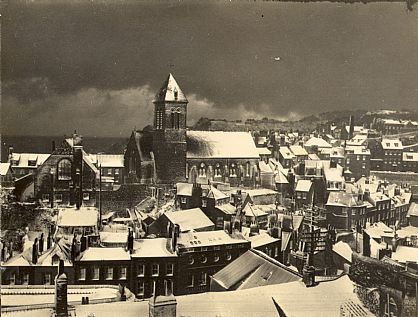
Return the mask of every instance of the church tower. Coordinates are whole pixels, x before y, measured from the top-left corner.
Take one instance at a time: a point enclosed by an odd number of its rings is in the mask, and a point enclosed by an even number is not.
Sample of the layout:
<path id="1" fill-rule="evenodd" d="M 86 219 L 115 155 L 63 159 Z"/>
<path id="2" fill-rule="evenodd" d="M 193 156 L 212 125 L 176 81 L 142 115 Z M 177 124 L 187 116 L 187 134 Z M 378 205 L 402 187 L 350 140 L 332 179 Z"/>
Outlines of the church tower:
<path id="1" fill-rule="evenodd" d="M 186 180 L 186 129 L 187 107 L 188 101 L 171 73 L 169 75 L 153 101 L 154 105 L 154 125 L 153 148 L 157 180 L 158 183 L 173 183 Z"/>

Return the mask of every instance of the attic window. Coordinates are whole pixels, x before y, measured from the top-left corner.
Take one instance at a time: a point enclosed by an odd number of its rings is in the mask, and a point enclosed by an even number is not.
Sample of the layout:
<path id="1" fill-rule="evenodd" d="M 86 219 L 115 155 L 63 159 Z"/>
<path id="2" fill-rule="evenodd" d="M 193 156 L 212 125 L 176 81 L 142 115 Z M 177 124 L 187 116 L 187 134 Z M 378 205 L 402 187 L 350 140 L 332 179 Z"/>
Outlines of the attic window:
<path id="1" fill-rule="evenodd" d="M 390 145 L 390 143 L 386 143 L 386 146 L 389 147 Z"/>
<path id="2" fill-rule="evenodd" d="M 174 88 L 174 99 L 177 100 L 178 98 L 178 92 L 176 88 Z"/>

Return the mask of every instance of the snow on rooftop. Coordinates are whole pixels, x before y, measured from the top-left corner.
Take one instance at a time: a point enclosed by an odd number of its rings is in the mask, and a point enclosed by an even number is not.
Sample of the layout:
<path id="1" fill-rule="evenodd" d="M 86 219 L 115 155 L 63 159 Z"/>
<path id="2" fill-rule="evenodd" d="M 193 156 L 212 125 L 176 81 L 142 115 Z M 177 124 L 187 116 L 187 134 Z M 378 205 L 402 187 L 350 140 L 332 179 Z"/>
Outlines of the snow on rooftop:
<path id="1" fill-rule="evenodd" d="M 244 243 L 248 241 L 241 239 L 237 239 L 233 238 L 224 231 L 220 230 L 216 231 L 193 232 L 181 233 L 178 240 L 178 244 L 186 248 L 190 247 L 199 246 L 199 247 L 204 246 L 222 245 Z"/>
<path id="2" fill-rule="evenodd" d="M 244 132 L 234 132 L 212 131 L 187 131 L 187 158 L 248 158 L 259 159 L 259 154 L 250 133 Z"/>
<path id="3" fill-rule="evenodd" d="M 93 207 L 80 207 L 79 210 L 71 208 L 67 208 L 59 210 L 57 221 L 57 227 L 86 227 L 97 226 L 98 216 L 98 209 Z"/>
<path id="4" fill-rule="evenodd" d="M 79 261 L 121 261 L 121 260 L 125 261 L 130 260 L 130 254 L 123 248 L 108 248 L 92 247 L 88 247 L 84 252 L 79 255 Z"/>
<path id="5" fill-rule="evenodd" d="M 164 82 L 158 93 L 156 94 L 154 102 L 155 101 L 159 102 L 157 101 L 182 102 L 188 102 L 187 98 L 183 92 L 180 88 L 173 75 L 170 73 L 166 80 Z"/>
<path id="6" fill-rule="evenodd" d="M 398 246 L 395 253 L 394 251 L 392 254 L 392 259 L 397 261 L 401 263 L 411 262 L 415 262 L 418 263 L 418 248 L 414 247 L 400 246 Z"/>
<path id="7" fill-rule="evenodd" d="M 382 139 L 381 144 L 384 150 L 402 150 L 403 148 L 403 146 L 402 141 L 395 139 Z"/>
<path id="8" fill-rule="evenodd" d="M 308 154 L 308 153 L 302 146 L 298 145 L 294 145 L 290 146 L 290 149 L 293 154 L 297 156 L 307 156 Z"/>
<path id="9" fill-rule="evenodd" d="M 134 252 L 130 255 L 133 257 L 175 257 L 178 255 L 175 253 L 171 253 L 167 247 L 172 239 L 162 238 L 155 238 L 153 239 L 146 239 L 134 240 L 134 248 L 133 246 Z"/>
<path id="10" fill-rule="evenodd" d="M 214 227 L 213 223 L 203 212 L 200 208 L 192 208 L 194 209 L 179 210 L 181 211 L 166 212 L 164 215 L 168 218 L 170 222 L 174 224 L 179 224 L 181 232 L 198 229 L 206 228 L 210 227 Z"/>
<path id="11" fill-rule="evenodd" d="M 295 191 L 309 192 L 311 188 L 312 184 L 313 183 L 309 180 L 299 180 L 297 183 Z"/>
<path id="12" fill-rule="evenodd" d="M 258 151 L 259 155 L 271 155 L 271 151 L 268 148 L 262 147 L 258 148 L 257 149 L 257 153 Z"/>
<path id="13" fill-rule="evenodd" d="M 319 148 L 331 148 L 332 146 L 327 142 L 324 139 L 316 137 L 312 137 L 306 142 L 305 142 L 304 146 L 307 147 L 317 146 Z"/>
<path id="14" fill-rule="evenodd" d="M 332 247 L 333 251 L 351 263 L 352 261 L 352 254 L 353 252 L 348 244 L 342 241 L 339 241 Z"/>
<path id="15" fill-rule="evenodd" d="M 99 166 L 99 165 L 103 168 L 123 168 L 124 166 L 124 155 L 122 154 L 88 154 L 87 157 L 89 158 L 91 162 L 97 166 Z"/>
<path id="16" fill-rule="evenodd" d="M 0 163 L 0 174 L 1 176 L 5 176 L 9 170 L 10 168 L 10 163 Z"/>

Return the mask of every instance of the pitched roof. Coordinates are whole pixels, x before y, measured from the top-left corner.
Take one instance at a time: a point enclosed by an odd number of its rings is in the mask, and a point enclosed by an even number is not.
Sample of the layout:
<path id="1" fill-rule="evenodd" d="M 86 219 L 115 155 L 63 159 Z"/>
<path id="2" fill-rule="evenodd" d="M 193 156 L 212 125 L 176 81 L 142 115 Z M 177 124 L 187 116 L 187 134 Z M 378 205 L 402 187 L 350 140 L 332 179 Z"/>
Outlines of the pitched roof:
<path id="1" fill-rule="evenodd" d="M 124 166 L 124 155 L 122 154 L 87 154 L 87 156 L 93 164 L 94 164 L 99 167 L 100 164 L 102 168 L 123 168 Z"/>
<path id="2" fill-rule="evenodd" d="M 244 211 L 246 216 L 249 217 L 258 217 L 268 215 L 269 211 L 277 209 L 275 208 L 277 207 L 273 204 L 265 205 L 254 205 L 250 203 L 247 203 L 243 210 Z"/>
<path id="3" fill-rule="evenodd" d="M 154 238 L 152 239 L 146 239 L 134 240 L 134 248 L 133 246 L 134 252 L 130 255 L 133 257 L 142 257 L 140 258 L 149 257 L 176 257 L 177 255 L 175 252 L 171 253 L 167 247 L 169 245 L 170 239 L 166 238 Z"/>
<path id="4" fill-rule="evenodd" d="M 275 176 L 275 183 L 278 184 L 289 184 L 289 182 L 287 178 L 282 171 L 278 171 Z"/>
<path id="5" fill-rule="evenodd" d="M 309 180 L 299 180 L 297 183 L 295 191 L 309 192 L 311 188 L 312 184 L 313 183 Z"/>
<path id="6" fill-rule="evenodd" d="M 384 150 L 402 150 L 403 148 L 402 141 L 394 139 L 382 139 L 381 143 Z"/>
<path id="7" fill-rule="evenodd" d="M 271 155 L 271 151 L 267 148 L 263 147 L 259 147 L 258 146 L 257 151 L 259 154 L 260 155 Z"/>
<path id="8" fill-rule="evenodd" d="M 229 203 L 226 204 L 216 205 L 215 208 L 218 209 L 224 213 L 230 215 L 236 214 L 236 207 Z"/>
<path id="9" fill-rule="evenodd" d="M 176 195 L 181 196 L 187 196 L 191 197 L 192 195 L 193 184 L 189 183 L 177 183 L 176 186 Z"/>
<path id="10" fill-rule="evenodd" d="M 316 137 L 312 137 L 303 145 L 309 147 L 316 146 L 319 148 L 331 148 L 332 146 L 327 142 L 324 139 Z"/>
<path id="11" fill-rule="evenodd" d="M 111 261 L 130 260 L 130 254 L 123 248 L 107 248 L 93 247 L 89 247 L 83 252 L 78 256 L 78 261 Z"/>
<path id="12" fill-rule="evenodd" d="M 219 200 L 229 198 L 229 196 L 219 190 L 215 187 L 214 186 L 210 186 L 210 190 L 207 196 L 209 198 L 214 198 L 215 200 Z"/>
<path id="13" fill-rule="evenodd" d="M 344 178 L 342 174 L 343 170 L 340 168 L 326 168 L 325 170 L 324 168 L 325 177 L 327 181 L 340 182 L 344 182 Z"/>
<path id="14" fill-rule="evenodd" d="M 414 162 L 418 162 L 418 152 L 403 152 L 402 155 L 402 159 L 403 161 Z"/>
<path id="15" fill-rule="evenodd" d="M 0 163 L 0 174 L 1 176 L 5 176 L 9 170 L 10 168 L 10 163 Z"/>
<path id="16" fill-rule="evenodd" d="M 289 147 L 292 153 L 296 156 L 307 156 L 308 154 L 308 153 L 302 146 L 298 145 L 293 145 Z"/>
<path id="17" fill-rule="evenodd" d="M 284 265 L 261 252 L 256 250 L 249 250 L 214 275 L 213 280 L 215 281 L 226 290 L 242 290 L 261 286 L 287 283 L 301 280 L 301 276 L 289 269 Z"/>
<path id="18" fill-rule="evenodd" d="M 417 216 L 418 218 L 418 204 L 414 202 L 412 202 L 408 210 L 408 216 Z"/>
<path id="19" fill-rule="evenodd" d="M 188 101 L 186 97 L 180 88 L 173 75 L 170 73 L 155 97 L 154 102 L 185 102 L 187 103 Z"/>
<path id="20" fill-rule="evenodd" d="M 405 263 L 409 261 L 418 263 L 418 248 L 414 247 L 402 246 L 398 246 L 395 253 L 394 251 L 392 254 L 392 259 L 401 263 Z"/>
<path id="21" fill-rule="evenodd" d="M 295 158 L 295 156 L 290 150 L 288 147 L 281 147 L 279 150 L 280 154 L 282 155 L 284 159 L 291 159 Z"/>
<path id="22" fill-rule="evenodd" d="M 182 232 L 210 227 L 214 226 L 213 222 L 206 216 L 200 208 L 191 208 L 193 209 L 180 210 L 182 211 L 166 212 L 164 215 L 168 218 L 171 223 L 180 225 L 180 231 Z"/>
<path id="23" fill-rule="evenodd" d="M 358 200 L 358 195 L 340 191 L 335 191 L 337 192 L 330 192 L 326 205 L 333 206 L 338 206 L 351 207 L 360 206 L 364 205 L 363 202 Z"/>
<path id="24" fill-rule="evenodd" d="M 187 158 L 238 158 L 259 159 L 259 155 L 250 133 L 244 132 L 234 132 L 212 131 L 187 131 Z"/>
<path id="25" fill-rule="evenodd" d="M 268 173 L 273 174 L 273 172 L 269 165 L 264 162 L 265 161 L 260 161 L 259 164 L 260 172 L 263 173 Z"/>
<path id="26" fill-rule="evenodd" d="M 12 156 L 12 160 L 18 163 L 16 165 L 12 165 L 13 167 L 22 168 L 35 168 L 41 165 L 49 158 L 50 154 L 32 153 L 17 153 L 13 152 Z M 35 162 L 35 166 L 29 166 L 29 161 L 33 161 Z"/>
<path id="27" fill-rule="evenodd" d="M 352 262 L 352 254 L 353 252 L 348 244 L 342 241 L 338 241 L 332 248 L 333 252 L 334 252 L 342 257 L 350 263 Z"/>

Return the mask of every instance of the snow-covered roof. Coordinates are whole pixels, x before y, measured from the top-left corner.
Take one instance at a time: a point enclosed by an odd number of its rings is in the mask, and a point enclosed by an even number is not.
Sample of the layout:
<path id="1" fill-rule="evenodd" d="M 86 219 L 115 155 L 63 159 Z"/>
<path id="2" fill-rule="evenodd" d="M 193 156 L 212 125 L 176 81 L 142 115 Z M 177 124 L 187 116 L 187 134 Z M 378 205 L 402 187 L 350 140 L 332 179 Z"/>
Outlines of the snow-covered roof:
<path id="1" fill-rule="evenodd" d="M 251 197 L 261 196 L 268 195 L 274 195 L 278 192 L 271 189 L 263 188 L 259 188 L 257 189 L 247 189 L 243 190 L 243 193 L 247 193 Z"/>
<path id="2" fill-rule="evenodd" d="M 3 176 L 7 175 L 8 172 L 10 168 L 10 163 L 0 163 L 0 175 Z"/>
<path id="3" fill-rule="evenodd" d="M 312 184 L 313 183 L 309 180 L 299 180 L 297 183 L 295 191 L 308 192 L 310 191 Z"/>
<path id="4" fill-rule="evenodd" d="M 282 155 L 284 159 L 291 159 L 295 158 L 295 156 L 290 150 L 288 147 L 281 147 L 279 151 L 281 155 Z"/>
<path id="5" fill-rule="evenodd" d="M 93 207 L 89 208 L 90 207 L 80 207 L 80 209 L 78 210 L 74 208 L 66 208 L 59 210 L 57 221 L 57 227 L 86 227 L 97 226 L 98 216 L 98 209 Z"/>
<path id="6" fill-rule="evenodd" d="M 215 187 L 214 186 L 210 186 L 210 191 L 209 191 L 207 196 L 208 198 L 212 198 L 216 200 L 219 200 L 229 198 L 229 196 L 219 190 Z"/>
<path id="7" fill-rule="evenodd" d="M 261 155 L 271 155 L 271 151 L 267 148 L 263 147 L 258 147 L 257 150 L 260 156 Z"/>
<path id="8" fill-rule="evenodd" d="M 78 260 L 82 262 L 85 261 L 117 261 L 126 260 L 126 261 L 130 260 L 130 254 L 123 248 L 107 248 L 93 247 L 89 247 L 83 252 L 79 255 Z"/>
<path id="9" fill-rule="evenodd" d="M 16 168 L 35 168 L 41 165 L 49 158 L 50 154 L 36 153 L 17 153 L 13 152 L 12 154 L 12 158 L 13 162 L 12 166 Z M 34 162 L 34 165 L 29 165 L 29 161 Z"/>
<path id="10" fill-rule="evenodd" d="M 169 246 L 170 239 L 166 238 L 155 238 L 151 239 L 146 239 L 134 240 L 133 253 L 130 255 L 133 257 L 142 257 L 140 258 L 149 257 L 175 257 L 177 256 L 176 252 L 172 253 L 167 249 L 168 244 Z"/>
<path id="11" fill-rule="evenodd" d="M 187 196 L 191 197 L 192 196 L 193 184 L 189 183 L 177 183 L 176 186 L 176 195 L 181 196 Z"/>
<path id="12" fill-rule="evenodd" d="M 123 168 L 124 166 L 124 155 L 122 154 L 88 154 L 87 156 L 91 161 L 91 162 L 97 166 L 101 166 L 103 168 Z"/>
<path id="13" fill-rule="evenodd" d="M 349 145 L 351 146 L 346 146 L 346 148 L 345 148 L 347 153 L 352 153 L 358 155 L 369 155 L 371 154 L 370 150 L 363 146 L 353 146 Z"/>
<path id="14" fill-rule="evenodd" d="M 196 246 L 201 247 L 205 246 L 222 245 L 232 244 L 247 243 L 246 239 L 240 238 L 234 238 L 229 235 L 223 230 L 217 230 L 215 231 L 191 232 L 181 233 L 178 240 L 178 245 L 187 248 Z"/>
<path id="15" fill-rule="evenodd" d="M 338 168 L 326 168 L 325 170 L 324 168 L 325 177 L 327 181 L 338 182 L 344 182 L 344 178 L 342 174 L 342 169 Z"/>
<path id="16" fill-rule="evenodd" d="M 200 208 L 192 208 L 194 209 L 189 209 L 178 211 L 171 212 L 167 212 L 164 214 L 168 219 L 171 223 L 180 225 L 180 231 L 182 232 L 199 229 L 210 227 L 214 227 L 213 223 L 203 212 Z"/>
<path id="17" fill-rule="evenodd" d="M 156 94 L 155 99 L 154 101 L 159 102 L 188 102 L 188 101 L 185 95 L 180 88 L 173 75 L 170 73 L 166 80 L 164 82 L 158 93 Z"/>
<path id="18" fill-rule="evenodd" d="M 317 146 L 319 148 L 331 148 L 332 146 L 327 142 L 324 139 L 316 137 L 312 137 L 306 142 L 305 142 L 304 146 L 307 147 Z"/>
<path id="19" fill-rule="evenodd" d="M 128 232 L 117 232 L 105 231 L 101 231 L 100 234 L 100 241 L 103 243 L 107 243 L 112 244 L 116 243 L 120 244 L 125 243 L 127 242 L 128 234 Z"/>
<path id="20" fill-rule="evenodd" d="M 273 172 L 269 165 L 262 161 L 260 161 L 259 164 L 260 172 L 263 173 L 273 173 Z"/>
<path id="21" fill-rule="evenodd" d="M 402 246 L 398 246 L 395 253 L 394 251 L 392 254 L 392 259 L 397 261 L 401 263 L 411 262 L 415 262 L 418 263 L 418 248 L 414 247 Z"/>
<path id="22" fill-rule="evenodd" d="M 234 132 L 212 131 L 187 131 L 187 158 L 240 158 L 259 159 L 259 154 L 250 133 L 244 132 Z"/>
<path id="23" fill-rule="evenodd" d="M 348 244 L 342 241 L 340 241 L 335 244 L 332 248 L 335 253 L 339 255 L 345 259 L 350 263 L 352 262 L 352 254 L 353 252 Z"/>
<path id="24" fill-rule="evenodd" d="M 278 171 L 275 175 L 275 183 L 278 184 L 289 184 L 289 182 L 287 178 L 282 171 Z"/>
<path id="25" fill-rule="evenodd" d="M 265 216 L 269 214 L 269 212 L 276 209 L 276 206 L 271 204 L 267 205 L 254 205 L 249 203 L 244 207 L 243 211 L 245 212 L 245 216 L 250 217 L 256 217 Z"/>
<path id="26" fill-rule="evenodd" d="M 289 147 L 292 153 L 296 156 L 307 156 L 308 154 L 308 153 L 302 146 L 298 145 L 293 145 Z"/>
<path id="27" fill-rule="evenodd" d="M 402 142 L 401 140 L 393 139 L 382 139 L 381 143 L 384 150 L 402 150 L 403 148 Z"/>
<path id="28" fill-rule="evenodd" d="M 418 162 L 418 152 L 406 152 L 402 153 L 402 160 L 406 162 Z"/>

